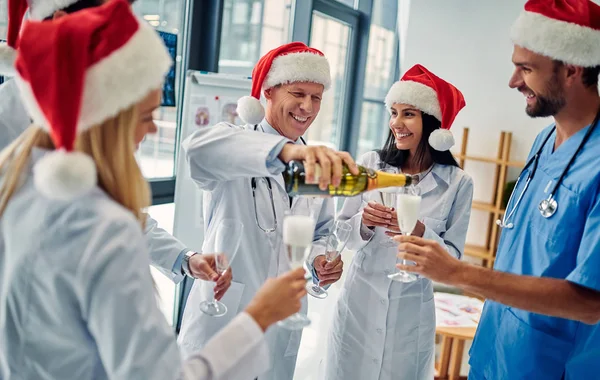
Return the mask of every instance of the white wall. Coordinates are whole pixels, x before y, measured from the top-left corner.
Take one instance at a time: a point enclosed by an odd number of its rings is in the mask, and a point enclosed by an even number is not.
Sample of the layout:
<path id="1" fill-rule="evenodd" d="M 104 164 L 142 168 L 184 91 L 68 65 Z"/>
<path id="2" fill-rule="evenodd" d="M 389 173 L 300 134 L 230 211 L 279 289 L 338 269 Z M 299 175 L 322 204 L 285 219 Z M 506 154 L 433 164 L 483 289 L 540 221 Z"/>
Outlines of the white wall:
<path id="1" fill-rule="evenodd" d="M 513 132 L 511 158 L 515 160 L 525 160 L 535 137 L 552 120 L 548 119 L 530 119 L 525 112 L 525 99 L 519 92 L 507 87 L 513 68 L 511 61 L 512 44 L 509 38 L 509 28 L 523 7 L 524 0 L 483 1 L 479 0 L 399 0 L 405 4 L 400 7 L 400 20 L 408 21 L 408 25 L 400 25 L 401 39 L 404 43 L 401 67 L 403 72 L 416 63 L 422 64 L 436 74 L 452 83 L 463 92 L 467 105 L 458 116 L 452 128 L 458 145 L 462 140 L 462 127 L 470 127 L 468 154 L 495 157 L 501 130 Z M 470 163 L 465 168 L 475 179 L 475 200 L 490 202 L 492 193 L 493 167 L 488 164 Z M 487 225 L 487 213 L 473 210 L 467 242 L 477 244 L 485 244 L 481 227 Z M 518 174 L 518 170 L 508 173 L 514 179 Z"/>

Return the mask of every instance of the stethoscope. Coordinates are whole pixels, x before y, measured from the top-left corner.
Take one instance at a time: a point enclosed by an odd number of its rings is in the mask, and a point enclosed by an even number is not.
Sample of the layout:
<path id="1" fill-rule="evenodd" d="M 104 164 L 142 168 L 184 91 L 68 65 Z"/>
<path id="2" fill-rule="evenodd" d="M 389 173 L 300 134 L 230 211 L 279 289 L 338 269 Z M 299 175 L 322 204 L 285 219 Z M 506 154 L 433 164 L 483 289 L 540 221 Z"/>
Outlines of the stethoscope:
<path id="1" fill-rule="evenodd" d="M 547 219 L 554 215 L 559 206 L 557 201 L 555 195 L 576 157 L 582 149 L 597 125 L 600 117 L 600 111 L 594 121 L 565 168 L 546 199 L 541 200 L 538 206 L 538 210 L 543 217 Z M 526 164 L 522 170 L 515 184 L 514 189 L 517 189 L 522 175 L 527 168 L 531 167 L 526 180 L 525 185 L 510 212 L 504 214 L 503 218 L 496 221 L 497 225 L 503 228 L 512 229 L 515 225 L 511 222 L 506 223 L 512 217 L 521 201 L 533 178 L 537 169 L 540 156 L 546 144 L 556 129 L 555 125 L 550 132 L 545 138 L 541 146 L 536 153 Z M 509 198 L 508 205 L 511 205 L 514 193 L 514 191 Z"/>
<path id="2" fill-rule="evenodd" d="M 271 179 L 268 177 L 263 177 L 259 178 L 253 177 L 251 180 L 251 186 L 254 205 L 255 213 L 255 217 L 257 225 L 263 232 L 267 233 L 271 233 L 277 230 L 278 223 L 277 218 L 274 200 Z M 259 180 L 266 182 L 266 186 L 269 194 L 271 207 L 273 224 L 272 227 L 266 227 L 262 226 L 259 220 L 258 213 L 258 207 L 256 199 L 257 184 Z M 301 136 L 300 139 L 304 145 L 307 145 L 305 140 Z M 254 126 L 254 131 L 258 131 L 258 124 Z"/>

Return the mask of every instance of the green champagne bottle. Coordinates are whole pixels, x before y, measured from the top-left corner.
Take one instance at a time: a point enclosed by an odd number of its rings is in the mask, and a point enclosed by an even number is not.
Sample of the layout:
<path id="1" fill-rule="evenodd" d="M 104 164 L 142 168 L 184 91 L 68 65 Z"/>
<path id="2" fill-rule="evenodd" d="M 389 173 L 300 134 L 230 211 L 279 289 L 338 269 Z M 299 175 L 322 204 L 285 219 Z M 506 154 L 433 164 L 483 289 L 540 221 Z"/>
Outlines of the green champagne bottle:
<path id="1" fill-rule="evenodd" d="M 351 174 L 347 166 L 344 165 L 342 178 L 339 186 L 329 185 L 327 190 L 321 190 L 318 185 L 318 179 L 321 167 L 317 164 L 315 172 L 315 183 L 307 183 L 304 166 L 300 161 L 290 161 L 283 173 L 286 189 L 289 196 L 303 195 L 320 196 L 352 197 L 364 192 L 380 188 L 409 186 L 416 183 L 411 175 L 399 174 L 392 174 L 373 170 L 362 166 L 358 166 L 359 174 L 355 175 Z"/>

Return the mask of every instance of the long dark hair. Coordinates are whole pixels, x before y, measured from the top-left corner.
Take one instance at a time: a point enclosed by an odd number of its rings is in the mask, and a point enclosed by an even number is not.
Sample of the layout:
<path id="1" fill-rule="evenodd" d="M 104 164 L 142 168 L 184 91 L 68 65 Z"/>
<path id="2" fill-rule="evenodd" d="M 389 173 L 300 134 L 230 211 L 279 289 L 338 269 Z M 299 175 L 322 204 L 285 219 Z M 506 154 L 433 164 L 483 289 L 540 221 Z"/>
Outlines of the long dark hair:
<path id="1" fill-rule="evenodd" d="M 415 159 L 419 166 L 425 161 L 429 154 L 434 163 L 445 165 L 459 166 L 450 151 L 438 151 L 432 148 L 428 143 L 429 137 L 433 131 L 441 127 L 441 123 L 434 117 L 421 111 L 422 117 L 422 137 L 415 154 Z M 390 129 L 388 137 L 382 149 L 377 151 L 379 155 L 382 168 L 386 164 L 396 167 L 401 167 L 405 162 L 409 156 L 409 150 L 398 150 L 395 143 L 395 137 Z"/>

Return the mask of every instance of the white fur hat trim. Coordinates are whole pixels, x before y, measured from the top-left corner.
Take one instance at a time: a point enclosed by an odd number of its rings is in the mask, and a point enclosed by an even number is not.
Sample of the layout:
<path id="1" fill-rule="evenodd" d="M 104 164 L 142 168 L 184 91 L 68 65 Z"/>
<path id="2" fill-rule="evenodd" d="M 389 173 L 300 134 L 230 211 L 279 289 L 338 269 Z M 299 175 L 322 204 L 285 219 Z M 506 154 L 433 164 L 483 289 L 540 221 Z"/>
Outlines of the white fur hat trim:
<path id="1" fill-rule="evenodd" d="M 409 104 L 430 115 L 441 121 L 442 115 L 437 94 L 434 89 L 421 83 L 410 81 L 398 81 L 392 85 L 385 99 L 385 103 L 386 109 L 390 112 L 393 104 Z"/>
<path id="2" fill-rule="evenodd" d="M 556 20 L 534 12 L 523 11 L 511 27 L 511 38 L 514 43 L 536 53 L 573 65 L 588 67 L 600 65 L 600 31 L 573 23 Z"/>
<path id="3" fill-rule="evenodd" d="M 86 72 L 80 114 L 77 129 L 79 133 L 115 116 L 120 112 L 137 103 L 153 90 L 160 89 L 172 63 L 169 53 L 157 33 L 147 23 L 141 22 L 139 28 L 135 33 L 122 47 L 89 68 Z M 24 103 L 35 124 L 49 130 L 49 124 L 40 108 L 29 83 L 17 76 L 17 83 Z"/>
<path id="4" fill-rule="evenodd" d="M 331 80 L 330 67 L 326 58 L 318 54 L 306 52 L 300 53 L 292 53 L 279 56 L 274 59 L 262 86 L 263 89 L 271 88 L 277 85 L 298 82 L 309 82 L 322 84 L 325 90 L 329 89 L 331 85 Z"/>

